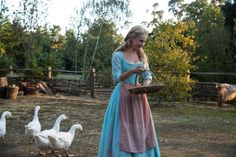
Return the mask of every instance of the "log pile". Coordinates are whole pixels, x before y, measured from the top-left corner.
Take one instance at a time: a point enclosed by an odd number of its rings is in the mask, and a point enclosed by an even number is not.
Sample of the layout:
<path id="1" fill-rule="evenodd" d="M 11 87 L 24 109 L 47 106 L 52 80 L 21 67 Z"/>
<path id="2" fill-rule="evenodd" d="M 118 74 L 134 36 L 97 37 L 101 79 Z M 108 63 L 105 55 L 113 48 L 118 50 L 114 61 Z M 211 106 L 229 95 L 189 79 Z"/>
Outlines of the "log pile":
<path id="1" fill-rule="evenodd" d="M 37 81 L 39 82 L 19 82 L 19 94 L 24 95 L 33 95 L 42 94 L 40 93 L 44 94 L 51 95 L 53 94 L 51 90 L 48 86 L 46 82 L 42 81 Z"/>

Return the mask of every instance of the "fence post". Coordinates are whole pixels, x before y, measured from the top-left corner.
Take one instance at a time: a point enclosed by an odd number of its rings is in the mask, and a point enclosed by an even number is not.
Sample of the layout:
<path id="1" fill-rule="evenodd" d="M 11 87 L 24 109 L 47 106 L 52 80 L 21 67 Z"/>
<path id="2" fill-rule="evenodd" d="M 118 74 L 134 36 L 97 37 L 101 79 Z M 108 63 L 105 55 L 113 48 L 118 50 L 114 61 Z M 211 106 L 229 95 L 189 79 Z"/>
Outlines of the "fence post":
<path id="1" fill-rule="evenodd" d="M 187 83 L 191 82 L 190 81 L 190 70 L 187 70 Z"/>
<path id="2" fill-rule="evenodd" d="M 190 70 L 187 70 L 187 79 L 186 77 L 187 81 L 187 84 L 190 85 Z M 192 92 L 190 91 L 188 91 L 187 94 L 187 102 L 191 101 L 190 100 L 189 96 L 190 98 L 189 94 Z"/>
<path id="3" fill-rule="evenodd" d="M 95 84 L 94 81 L 95 83 L 95 79 L 96 73 L 95 75 L 95 70 L 93 67 L 90 72 L 90 85 L 91 97 L 94 98 L 95 98 Z"/>
<path id="4" fill-rule="evenodd" d="M 13 75 L 13 68 L 11 64 L 9 68 L 10 76 L 11 78 Z"/>
<path id="5" fill-rule="evenodd" d="M 51 79 L 52 77 L 52 67 L 50 65 L 48 68 L 48 79 Z"/>

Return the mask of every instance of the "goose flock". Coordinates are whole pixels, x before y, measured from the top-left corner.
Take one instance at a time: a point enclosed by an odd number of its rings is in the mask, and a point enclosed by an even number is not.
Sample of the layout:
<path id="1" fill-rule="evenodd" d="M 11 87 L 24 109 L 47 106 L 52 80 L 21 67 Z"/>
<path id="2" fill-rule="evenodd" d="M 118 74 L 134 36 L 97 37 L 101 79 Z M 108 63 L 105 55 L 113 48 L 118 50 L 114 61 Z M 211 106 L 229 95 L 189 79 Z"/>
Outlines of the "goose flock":
<path id="1" fill-rule="evenodd" d="M 25 126 L 25 134 L 29 140 L 30 143 L 34 143 L 38 149 L 39 153 L 44 156 L 50 153 L 54 153 L 58 152 L 61 153 L 65 153 L 66 156 L 74 156 L 73 154 L 69 154 L 68 150 L 72 143 L 73 142 L 76 130 L 80 130 L 78 131 L 82 133 L 83 127 L 79 124 L 73 124 L 70 129 L 66 132 L 61 132 L 60 129 L 60 123 L 63 121 L 68 119 L 68 118 L 65 114 L 61 114 L 56 120 L 54 123 L 53 127 L 51 129 L 41 130 L 41 125 L 38 117 L 38 113 L 40 109 L 39 105 L 35 107 L 34 112 L 33 119 L 26 125 Z M 2 113 L 0 121 L 0 142 L 4 144 L 5 143 L 6 127 L 6 119 L 7 117 L 11 117 L 11 112 L 7 111 L 6 111 Z"/>

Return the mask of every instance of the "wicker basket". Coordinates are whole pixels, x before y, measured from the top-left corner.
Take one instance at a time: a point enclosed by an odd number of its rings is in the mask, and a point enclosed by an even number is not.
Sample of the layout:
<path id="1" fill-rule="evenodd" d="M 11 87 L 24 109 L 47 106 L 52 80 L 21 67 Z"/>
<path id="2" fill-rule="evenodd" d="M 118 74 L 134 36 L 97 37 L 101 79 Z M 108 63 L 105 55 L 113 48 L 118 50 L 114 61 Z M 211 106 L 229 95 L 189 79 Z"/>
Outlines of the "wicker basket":
<path id="1" fill-rule="evenodd" d="M 164 88 L 165 86 L 165 85 L 161 83 L 159 84 L 148 85 L 144 85 L 138 84 L 138 79 L 139 75 L 137 73 L 136 80 L 136 85 L 132 86 L 129 87 L 128 90 L 130 93 L 135 94 L 145 94 L 158 92 Z M 152 73 L 155 79 L 156 79 L 155 75 Z"/>
<path id="2" fill-rule="evenodd" d="M 8 85 L 7 77 L 0 77 L 0 98 L 5 98 L 6 94 L 6 88 Z"/>
<path id="3" fill-rule="evenodd" d="M 9 99 L 15 100 L 16 99 L 18 94 L 19 88 L 18 86 L 9 86 L 7 87 L 6 98 Z"/>
<path id="4" fill-rule="evenodd" d="M 133 94 L 146 94 L 151 93 L 158 92 L 166 86 L 164 84 L 160 84 L 158 85 L 154 85 L 140 86 L 136 86 L 128 88 L 128 91 Z"/>

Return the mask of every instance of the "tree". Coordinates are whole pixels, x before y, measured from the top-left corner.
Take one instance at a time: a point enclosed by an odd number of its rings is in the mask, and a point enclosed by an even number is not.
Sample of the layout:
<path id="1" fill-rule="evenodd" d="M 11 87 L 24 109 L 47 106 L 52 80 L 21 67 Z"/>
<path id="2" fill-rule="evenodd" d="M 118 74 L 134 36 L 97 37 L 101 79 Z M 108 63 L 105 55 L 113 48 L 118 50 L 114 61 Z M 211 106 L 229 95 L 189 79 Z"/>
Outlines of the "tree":
<path id="1" fill-rule="evenodd" d="M 93 17 L 93 19 L 83 18 L 88 24 L 94 23 L 89 21 L 95 21 L 99 19 L 103 19 L 113 21 L 121 21 L 123 18 L 131 15 L 130 12 L 128 5 L 129 7 L 129 0 L 102 0 L 104 1 L 96 0 L 88 0 L 84 5 L 81 10 L 82 15 L 86 15 L 86 13 L 92 15 L 89 17 Z M 93 66 L 99 44 L 100 42 L 102 29 L 103 27 L 103 23 L 99 23 L 101 24 L 97 35 L 96 42 L 93 53 L 92 58 L 92 59 L 89 66 L 89 70 L 91 70 L 92 66 Z M 87 57 L 85 56 L 84 58 L 86 59 Z M 86 69 L 85 67 L 82 69 Z M 85 54 L 87 54 L 86 51 Z M 87 43 L 89 42 L 88 40 Z"/>
<path id="2" fill-rule="evenodd" d="M 6 1 L 5 0 L 1 0 L 0 3 L 1 4 L 0 7 L 0 24 L 5 21 L 6 17 L 5 13 L 8 11 L 8 7 L 6 5 Z"/>
<path id="3" fill-rule="evenodd" d="M 28 31 L 27 35 L 26 35 L 24 39 L 25 39 L 23 46 L 25 53 L 24 52 L 25 60 L 25 67 L 29 67 L 29 63 L 33 56 L 33 47 L 34 47 L 33 43 L 35 42 L 33 37 L 29 35 L 30 33 L 28 32 L 33 31 L 32 32 L 37 29 L 39 25 L 43 25 L 43 21 L 44 22 L 47 15 L 47 4 L 48 0 L 23 0 L 19 2 L 19 6 L 18 10 L 14 11 L 13 18 L 14 19 L 13 22 L 21 23 L 24 29 Z"/>
<path id="4" fill-rule="evenodd" d="M 28 75 L 33 76 L 45 76 L 45 67 L 49 66 L 55 69 L 61 68 L 62 66 L 62 51 L 64 44 L 64 38 L 60 33 L 60 27 L 58 26 L 54 26 L 48 30 L 46 27 L 39 27 L 33 32 L 28 32 L 29 34 L 28 35 L 32 36 L 34 38 L 34 42 L 32 42 L 33 46 L 34 46 L 32 50 L 33 52 L 31 58 L 29 62 L 29 66 L 32 68 L 38 69 L 36 73 L 27 73 Z"/>
<path id="5" fill-rule="evenodd" d="M 222 11 L 225 18 L 225 23 L 224 21 L 225 29 L 229 31 L 230 35 L 230 49 L 231 47 L 230 51 L 232 51 L 234 56 L 233 59 L 234 57 L 234 63 L 236 63 L 236 1 L 233 2 L 235 3 L 231 3 L 230 1 L 228 1 L 223 5 L 222 6 Z"/>
<path id="6" fill-rule="evenodd" d="M 187 4 L 182 3 L 185 1 L 183 0 L 170 0 L 168 4 L 169 8 L 170 7 L 169 11 L 173 12 L 173 13 L 177 18 L 178 21 L 180 21 L 180 20 L 183 15 L 184 9 L 186 5 Z"/>
<path id="7" fill-rule="evenodd" d="M 1 69 L 6 69 L 10 68 L 8 67 L 11 66 L 9 65 L 14 66 L 14 58 L 10 56 L 6 55 L 0 55 L 0 61 Z M 3 71 L 1 70 L 0 73 L 0 77 L 5 77 L 8 72 L 8 70 L 7 71 Z"/>
<path id="8" fill-rule="evenodd" d="M 2 54 L 3 54 L 14 57 L 15 59 L 15 61 L 20 63 L 23 59 L 24 58 L 19 58 L 20 56 L 22 57 L 23 55 L 22 45 L 22 41 L 24 37 L 25 33 L 24 34 L 24 29 L 18 22 L 10 23 L 10 21 L 8 21 L 3 23 L 0 26 L 0 42 L 2 46 Z"/>
<path id="9" fill-rule="evenodd" d="M 76 64 L 76 62 L 75 61 L 77 56 L 81 56 L 79 55 L 75 55 L 74 51 L 77 49 L 76 46 L 78 41 L 76 35 L 75 30 L 74 32 L 72 29 L 68 30 L 67 29 L 65 36 L 65 42 L 63 52 L 63 65 L 64 69 L 69 70 L 73 70 L 78 68 L 75 68 L 75 66 L 82 67 L 82 64 Z M 81 59 L 79 63 L 83 61 Z M 81 70 L 80 68 L 77 70 Z M 79 59 L 78 57 L 77 59 Z"/>
<path id="10" fill-rule="evenodd" d="M 187 75 L 188 71 L 195 67 L 192 66 L 193 57 L 192 59 L 196 46 L 196 43 L 194 38 L 193 31 L 195 28 L 194 22 L 180 22 L 176 23 L 168 22 L 163 22 L 151 32 L 146 45 L 145 50 L 149 56 L 149 60 L 150 66 L 153 72 L 153 73 L 157 75 L 157 82 L 165 82 L 166 87 L 163 93 L 166 99 L 170 99 L 174 100 L 186 98 L 188 91 L 192 88 L 190 88 L 189 84 L 191 80 L 187 80 Z"/>
<path id="11" fill-rule="evenodd" d="M 117 34 L 117 31 L 115 23 L 109 21 L 104 19 L 97 19 L 92 25 L 89 29 L 84 35 L 83 41 L 85 41 L 84 44 L 87 44 L 86 41 L 89 41 L 89 44 L 87 48 L 87 58 L 85 62 L 87 65 L 87 67 L 91 65 L 93 65 L 93 67 L 96 67 L 97 71 L 105 71 L 110 70 L 111 64 L 111 57 L 112 53 L 115 49 L 121 42 L 123 38 L 122 37 L 122 36 Z M 94 48 L 96 48 L 97 53 L 100 53 L 95 58 L 94 53 Z M 99 37 L 99 39 L 100 37 L 99 44 L 97 38 Z M 98 37 L 97 35 L 100 31 L 100 35 Z M 88 70 L 92 67 L 88 67 L 90 68 L 85 70 Z M 100 27 L 102 24 L 102 28 Z"/>
<path id="12" fill-rule="evenodd" d="M 198 71 L 205 72 L 233 72 L 236 66 L 234 59 L 234 52 L 230 47 L 230 35 L 229 31 L 224 28 L 224 17 L 222 13 L 221 8 L 222 1 L 213 1 L 209 4 L 207 0 L 198 0 L 187 5 L 185 10 L 186 12 L 186 16 L 183 20 L 191 20 L 195 22 L 196 28 L 195 34 L 196 40 L 199 46 L 196 50 L 195 57 L 197 57 L 194 63 L 198 66 Z M 208 76 L 206 81 L 222 81 L 226 78 L 212 77 Z M 204 77 L 200 79 L 204 82 Z"/>
<path id="13" fill-rule="evenodd" d="M 158 10 L 159 5 L 158 3 L 154 3 L 153 5 L 153 9 L 151 13 L 152 17 L 152 19 L 147 25 L 147 27 L 155 27 L 153 28 L 158 27 L 159 24 L 162 23 L 162 20 L 164 12 L 163 10 Z"/>

